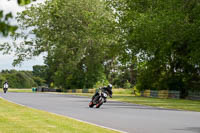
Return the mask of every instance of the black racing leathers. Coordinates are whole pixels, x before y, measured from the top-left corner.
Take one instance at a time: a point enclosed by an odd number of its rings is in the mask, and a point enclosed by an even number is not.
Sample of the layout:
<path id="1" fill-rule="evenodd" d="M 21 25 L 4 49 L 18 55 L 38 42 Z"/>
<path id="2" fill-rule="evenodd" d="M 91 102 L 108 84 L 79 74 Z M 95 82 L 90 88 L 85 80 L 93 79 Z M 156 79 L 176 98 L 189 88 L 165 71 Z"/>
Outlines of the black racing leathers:
<path id="1" fill-rule="evenodd" d="M 112 98 L 112 89 L 111 89 L 107 87 L 101 87 L 98 89 L 100 89 L 105 92 Z M 98 94 L 99 96 L 99 92 L 96 92 L 92 98 L 92 101 Z M 104 102 L 106 102 L 106 99 L 108 98 L 104 98 Z"/>

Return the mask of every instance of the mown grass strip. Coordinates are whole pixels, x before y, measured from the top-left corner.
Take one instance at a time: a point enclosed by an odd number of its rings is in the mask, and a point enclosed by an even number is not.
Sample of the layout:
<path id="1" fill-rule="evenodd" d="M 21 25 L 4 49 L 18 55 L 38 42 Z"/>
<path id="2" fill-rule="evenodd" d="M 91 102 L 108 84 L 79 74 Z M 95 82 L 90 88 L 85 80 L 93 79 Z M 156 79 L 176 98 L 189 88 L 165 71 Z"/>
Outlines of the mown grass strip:
<path id="1" fill-rule="evenodd" d="M 25 93 L 29 92 L 32 92 L 32 89 L 14 89 L 10 88 L 9 87 L 8 92 L 27 92 Z M 3 89 L 0 89 L 0 92 L 3 92 Z"/>
<path id="2" fill-rule="evenodd" d="M 126 96 L 115 95 L 117 96 L 113 96 L 113 98 L 114 100 L 126 102 L 138 104 L 152 106 L 156 107 L 160 107 L 170 109 L 184 110 L 189 111 L 195 111 L 200 112 L 200 101 L 189 100 L 179 99 L 168 99 L 152 98 L 142 97 L 130 96 L 126 95 Z"/>
<path id="3" fill-rule="evenodd" d="M 99 128 L 101 127 L 91 125 L 86 123 L 77 121 L 66 117 L 64 117 L 50 113 L 43 111 L 38 110 L 14 104 L 6 101 L 0 98 L 0 133 L 116 133 L 116 131 L 109 130 L 104 128 Z"/>

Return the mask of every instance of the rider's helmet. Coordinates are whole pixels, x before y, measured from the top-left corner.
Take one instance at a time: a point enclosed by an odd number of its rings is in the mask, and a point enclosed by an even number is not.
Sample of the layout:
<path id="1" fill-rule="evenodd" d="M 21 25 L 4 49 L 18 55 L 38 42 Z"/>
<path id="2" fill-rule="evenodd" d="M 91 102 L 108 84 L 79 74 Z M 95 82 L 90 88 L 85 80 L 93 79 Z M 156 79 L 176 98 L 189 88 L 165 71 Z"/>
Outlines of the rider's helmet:
<path id="1" fill-rule="evenodd" d="M 107 88 L 111 90 L 112 88 L 112 84 L 108 84 Z"/>

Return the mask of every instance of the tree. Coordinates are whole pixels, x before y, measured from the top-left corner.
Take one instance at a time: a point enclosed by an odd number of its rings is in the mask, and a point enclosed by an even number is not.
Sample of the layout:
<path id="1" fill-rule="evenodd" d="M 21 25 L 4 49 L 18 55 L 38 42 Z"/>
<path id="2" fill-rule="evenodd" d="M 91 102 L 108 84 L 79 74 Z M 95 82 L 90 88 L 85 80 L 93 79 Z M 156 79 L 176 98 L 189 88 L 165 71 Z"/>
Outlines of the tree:
<path id="1" fill-rule="evenodd" d="M 43 65 L 34 65 L 33 68 L 33 75 L 37 77 L 41 77 L 41 78 L 45 79 L 47 70 L 47 66 Z"/>
<path id="2" fill-rule="evenodd" d="M 145 89 L 166 89 L 181 90 L 181 97 L 186 97 L 189 90 L 196 89 L 200 88 L 193 88 L 193 84 L 200 81 L 200 54 L 198 51 L 200 50 L 199 43 L 199 30 L 198 30 L 200 18 L 200 8 L 199 1 L 193 0 L 186 0 L 184 1 L 180 0 L 168 1 L 156 0 L 158 1 L 150 0 L 135 0 L 131 1 L 127 0 L 114 0 L 116 1 L 107 0 L 110 7 L 114 10 L 119 26 L 118 26 L 121 30 L 120 39 L 119 41 L 123 44 L 122 48 L 126 51 L 124 55 L 121 56 L 125 57 L 127 53 L 131 59 L 134 54 L 138 59 L 138 66 L 143 65 L 137 69 L 139 70 L 137 84 L 138 88 L 142 90 Z"/>
<path id="3" fill-rule="evenodd" d="M 31 71 L 24 71 L 8 70 L 2 70 L 2 72 L 0 72 L 0 85 L 1 85 L 7 80 L 9 84 L 9 87 L 12 88 L 30 88 L 34 86 L 37 86 L 39 82 L 36 83 Z"/>
<path id="4" fill-rule="evenodd" d="M 103 67 L 105 61 L 111 59 L 115 51 L 111 49 L 114 45 L 115 41 L 113 40 L 115 31 L 114 26 L 112 26 L 114 19 L 110 10 L 107 10 L 104 1 L 94 0 L 81 0 L 77 1 L 71 0 L 54 0 L 50 1 L 47 1 L 43 4 L 31 7 L 22 12 L 18 17 L 18 21 L 20 22 L 20 27 L 25 29 L 29 28 L 31 33 L 35 36 L 31 38 L 30 34 L 23 32 L 17 34 L 25 40 L 19 45 L 17 45 L 16 54 L 19 58 L 14 62 L 17 64 L 24 60 L 33 56 L 36 56 L 46 51 L 47 55 L 48 56 L 44 59 L 47 66 L 48 81 L 56 83 L 54 84 L 59 87 L 70 88 L 77 88 L 92 87 L 101 77 L 104 70 Z"/>

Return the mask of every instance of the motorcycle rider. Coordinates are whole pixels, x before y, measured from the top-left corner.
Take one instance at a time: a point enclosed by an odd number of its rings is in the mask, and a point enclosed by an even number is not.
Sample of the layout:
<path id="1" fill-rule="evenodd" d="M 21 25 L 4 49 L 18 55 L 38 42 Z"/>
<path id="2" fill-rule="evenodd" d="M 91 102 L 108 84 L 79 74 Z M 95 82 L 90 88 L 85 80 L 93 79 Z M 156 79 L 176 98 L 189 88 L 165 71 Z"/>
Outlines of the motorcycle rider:
<path id="1" fill-rule="evenodd" d="M 100 87 L 99 89 L 107 93 L 110 97 L 111 99 L 112 97 L 112 84 L 108 84 L 108 86 Z M 100 94 L 97 92 L 96 92 L 94 96 L 93 95 L 92 100 L 98 95 Z M 104 102 L 106 102 L 106 98 L 104 98 Z"/>
<path id="2" fill-rule="evenodd" d="M 6 93 L 8 89 L 8 82 L 6 80 L 5 83 L 4 82 L 3 87 L 4 93 Z"/>

